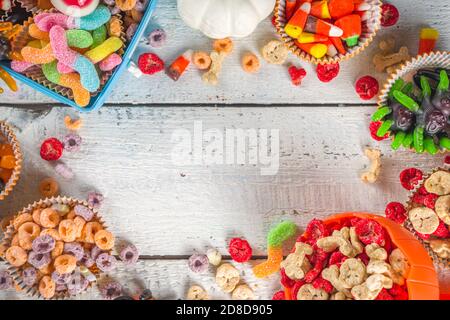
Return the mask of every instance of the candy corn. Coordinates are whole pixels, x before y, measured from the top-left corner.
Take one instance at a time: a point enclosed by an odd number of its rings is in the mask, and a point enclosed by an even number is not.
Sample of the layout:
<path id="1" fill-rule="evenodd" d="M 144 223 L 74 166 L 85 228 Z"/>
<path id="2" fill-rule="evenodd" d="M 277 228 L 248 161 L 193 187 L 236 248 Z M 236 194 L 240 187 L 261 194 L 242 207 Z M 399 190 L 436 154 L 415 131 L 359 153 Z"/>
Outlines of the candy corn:
<path id="1" fill-rule="evenodd" d="M 343 34 L 343 30 L 338 27 L 331 24 L 323 20 L 322 20 L 310 15 L 307 19 L 306 22 L 304 29 L 307 32 L 319 34 L 331 37 L 341 37 Z"/>
<path id="2" fill-rule="evenodd" d="M 343 34 L 341 37 L 347 44 L 347 46 L 352 47 L 358 44 L 358 41 L 362 31 L 361 22 L 361 17 L 356 14 L 351 14 L 353 15 L 348 15 L 341 18 L 335 22 L 335 25 L 343 30 Z"/>
<path id="3" fill-rule="evenodd" d="M 323 35 L 310 33 L 306 32 L 304 32 L 299 36 L 298 41 L 300 43 L 306 43 L 323 42 L 328 40 L 328 37 Z"/>
<path id="4" fill-rule="evenodd" d="M 323 44 L 326 44 L 328 49 L 326 54 L 331 57 L 337 56 L 338 52 L 332 41 L 329 39 Z"/>
<path id="5" fill-rule="evenodd" d="M 289 20 L 292 16 L 295 11 L 297 3 L 297 0 L 286 0 L 286 6 L 285 10 L 286 14 L 286 20 Z"/>
<path id="6" fill-rule="evenodd" d="M 331 17 L 328 7 L 328 1 L 326 0 L 322 0 L 320 1 L 316 1 L 312 2 L 311 7 L 311 15 L 312 15 L 318 18 L 325 19 L 330 19 Z"/>
<path id="7" fill-rule="evenodd" d="M 303 31 L 305 24 L 311 9 L 311 4 L 305 1 L 293 15 L 285 27 L 285 30 L 286 34 L 293 38 L 297 39 Z"/>
<path id="8" fill-rule="evenodd" d="M 304 44 L 300 43 L 297 41 L 295 41 L 296 45 L 301 49 L 316 58 L 319 59 L 323 57 L 327 54 L 328 49 L 327 45 L 320 43 L 314 43 Z"/>
<path id="9" fill-rule="evenodd" d="M 346 50 L 343 44 L 341 39 L 338 37 L 329 37 L 330 41 L 334 44 L 335 48 L 337 49 L 340 54 L 346 54 Z"/>
<path id="10" fill-rule="evenodd" d="M 419 50 L 418 54 L 430 53 L 434 48 L 439 37 L 439 33 L 436 29 L 430 28 L 423 28 L 420 33 Z"/>
<path id="11" fill-rule="evenodd" d="M 330 14 L 333 19 L 338 19 L 344 16 L 352 14 L 354 10 L 355 6 L 353 0 L 331 0 L 328 2 L 328 6 Z"/>

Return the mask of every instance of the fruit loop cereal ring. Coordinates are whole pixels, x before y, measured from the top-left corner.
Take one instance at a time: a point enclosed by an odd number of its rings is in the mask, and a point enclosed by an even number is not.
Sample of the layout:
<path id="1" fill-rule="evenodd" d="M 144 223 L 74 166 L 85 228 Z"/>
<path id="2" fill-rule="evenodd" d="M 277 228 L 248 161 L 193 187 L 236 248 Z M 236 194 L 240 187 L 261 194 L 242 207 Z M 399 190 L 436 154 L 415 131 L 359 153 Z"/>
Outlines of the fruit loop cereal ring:
<path id="1" fill-rule="evenodd" d="M 224 292 L 229 293 L 233 291 L 240 280 L 240 277 L 239 272 L 235 267 L 228 263 L 225 263 L 218 267 L 216 274 L 216 279 L 215 277 L 216 282 L 219 286 Z"/>
<path id="2" fill-rule="evenodd" d="M 194 65 L 200 70 L 205 70 L 209 68 L 212 62 L 210 57 L 209 54 L 203 51 L 197 51 L 193 53 L 192 60 Z"/>
<path id="3" fill-rule="evenodd" d="M 119 255 L 120 259 L 127 265 L 132 265 L 136 264 L 139 258 L 139 253 L 136 247 L 135 246 L 130 244 L 131 245 L 128 245 L 124 248 L 121 251 Z"/>
<path id="4" fill-rule="evenodd" d="M 12 246 L 6 250 L 5 257 L 8 262 L 13 266 L 15 267 L 19 267 L 23 265 L 27 262 L 28 256 L 25 250 L 18 246 Z"/>
<path id="5" fill-rule="evenodd" d="M 22 214 L 15 218 L 13 222 L 14 229 L 17 230 L 25 223 L 28 222 L 32 222 L 33 220 L 32 215 L 25 213 L 26 214 Z"/>
<path id="6" fill-rule="evenodd" d="M 186 297 L 187 300 L 209 300 L 209 297 L 206 291 L 201 287 L 197 285 L 193 285 L 195 286 L 191 286 L 188 291 Z"/>
<path id="7" fill-rule="evenodd" d="M 39 236 L 41 229 L 38 225 L 33 222 L 26 222 L 20 226 L 18 231 L 19 241 L 22 239 L 28 239 L 32 241 L 37 237 Z"/>
<path id="8" fill-rule="evenodd" d="M 439 219 L 436 213 L 432 209 L 424 207 L 418 207 L 413 209 L 409 213 L 409 218 L 415 230 L 422 234 L 428 235 L 434 233 L 437 229 L 439 225 Z"/>
<path id="9" fill-rule="evenodd" d="M 108 282 L 100 287 L 100 292 L 103 298 L 107 300 L 113 300 L 121 296 L 122 294 L 122 287 L 119 283 L 115 282 Z"/>
<path id="10" fill-rule="evenodd" d="M 79 135 L 71 133 L 71 134 L 66 135 L 63 140 L 64 148 L 66 151 L 71 152 L 78 152 L 80 148 L 82 142 L 82 138 Z"/>
<path id="11" fill-rule="evenodd" d="M 103 230 L 103 226 L 100 223 L 96 222 L 89 222 L 85 224 L 84 231 L 83 231 L 85 238 L 84 240 L 89 243 L 95 243 L 95 234 L 101 230 Z"/>
<path id="12" fill-rule="evenodd" d="M 269 63 L 274 64 L 283 64 L 287 58 L 288 54 L 288 50 L 281 41 L 275 40 L 273 40 L 269 42 L 262 48 L 262 55 L 265 60 Z"/>
<path id="13" fill-rule="evenodd" d="M 34 251 L 31 251 L 28 256 L 28 263 L 37 269 L 41 269 L 47 266 L 51 263 L 51 258 L 49 253 L 38 253 Z"/>
<path id="14" fill-rule="evenodd" d="M 216 52 L 223 53 L 227 55 L 231 53 L 233 50 L 234 46 L 233 42 L 230 38 L 227 38 L 223 39 L 218 39 L 213 42 L 213 48 Z"/>
<path id="15" fill-rule="evenodd" d="M 255 297 L 253 292 L 248 285 L 243 284 L 236 287 L 236 288 L 232 293 L 232 299 L 235 300 L 254 300 Z"/>
<path id="16" fill-rule="evenodd" d="M 94 216 L 94 212 L 90 209 L 87 207 L 83 205 L 76 205 L 74 209 L 74 213 L 78 216 L 82 217 L 85 221 L 89 222 Z"/>
<path id="17" fill-rule="evenodd" d="M 22 273 L 22 279 L 25 284 L 26 285 L 30 287 L 37 283 L 38 278 L 37 271 L 36 269 L 32 267 L 27 267 L 29 268 L 24 269 Z"/>
<path id="18" fill-rule="evenodd" d="M 56 242 L 54 238 L 49 235 L 42 235 L 33 240 L 32 245 L 32 250 L 36 252 L 42 254 L 49 253 L 55 248 Z"/>
<path id="19" fill-rule="evenodd" d="M 67 129 L 75 131 L 80 129 L 83 123 L 81 119 L 74 120 L 69 116 L 68 115 L 64 117 L 64 123 Z"/>
<path id="20" fill-rule="evenodd" d="M 65 243 L 63 253 L 71 254 L 79 261 L 83 258 L 84 254 L 84 249 L 79 242 L 73 242 L 71 243 Z"/>
<path id="21" fill-rule="evenodd" d="M 76 237 L 77 226 L 76 225 L 73 220 L 67 219 L 66 220 L 62 220 L 59 225 L 58 231 L 60 236 L 63 241 L 67 242 L 71 242 L 75 241 Z"/>
<path id="22" fill-rule="evenodd" d="M 104 272 L 109 272 L 115 269 L 116 265 L 117 265 L 117 261 L 115 257 L 106 253 L 101 253 L 97 258 L 96 260 L 96 264 L 99 269 Z"/>
<path id="23" fill-rule="evenodd" d="M 57 241 L 60 241 L 61 239 L 59 235 L 58 230 L 54 229 L 43 229 L 40 234 L 40 236 L 48 235 L 50 236 Z"/>
<path id="24" fill-rule="evenodd" d="M 52 178 L 45 178 L 40 182 L 39 187 L 39 191 L 42 197 L 47 198 L 49 198 L 57 195 L 59 191 L 59 186 L 57 182 L 57 181 Z"/>
<path id="25" fill-rule="evenodd" d="M 243 70 L 248 73 L 255 73 L 259 71 L 260 67 L 260 63 L 259 59 L 255 54 L 251 53 L 246 53 L 242 58 L 242 62 L 241 60 Z"/>
<path id="26" fill-rule="evenodd" d="M 20 246 L 19 242 L 19 238 L 17 233 L 13 238 L 11 242 L 11 246 Z"/>
<path id="27" fill-rule="evenodd" d="M 101 193 L 97 192 L 89 192 L 87 201 L 90 207 L 92 207 L 96 209 L 100 208 L 104 200 L 104 196 Z"/>
<path id="28" fill-rule="evenodd" d="M 40 218 L 40 224 L 45 228 L 54 228 L 58 225 L 60 221 L 60 217 L 57 211 L 51 208 L 46 208 L 41 211 Z"/>
<path id="29" fill-rule="evenodd" d="M 252 249 L 247 241 L 243 239 L 238 238 L 234 238 L 230 240 L 229 247 L 229 252 L 230 254 L 232 259 L 237 262 L 241 263 L 249 261 L 252 255 Z"/>
<path id="30" fill-rule="evenodd" d="M 58 272 L 54 271 L 51 275 L 52 280 L 57 284 L 55 285 L 64 285 L 68 284 L 71 280 L 72 279 L 72 275 L 68 273 L 66 274 L 59 274 Z"/>
<path id="31" fill-rule="evenodd" d="M 60 274 L 64 274 L 71 273 L 75 270 L 77 261 L 75 257 L 73 255 L 69 254 L 64 254 L 55 258 L 54 263 L 55 271 L 56 271 Z"/>
<path id="32" fill-rule="evenodd" d="M 76 216 L 73 220 L 76 226 L 76 236 L 77 238 L 81 238 L 82 236 L 82 232 L 84 227 L 86 223 L 86 222 L 82 217 L 78 216 Z"/>
<path id="33" fill-rule="evenodd" d="M 208 270 L 209 262 L 207 256 L 202 254 L 194 254 L 189 258 L 188 262 L 188 265 L 191 271 L 195 273 L 204 273 Z"/>
<path id="34" fill-rule="evenodd" d="M 123 11 L 127 11 L 132 10 L 135 6 L 137 2 L 137 0 L 116 0 L 115 2 L 117 7 L 121 9 Z"/>
<path id="35" fill-rule="evenodd" d="M 148 39 L 151 46 L 155 48 L 159 48 L 164 46 L 167 40 L 167 35 L 165 31 L 161 29 L 155 29 L 149 34 Z"/>
<path id="36" fill-rule="evenodd" d="M 106 251 L 111 249 L 114 247 L 115 239 L 113 235 L 113 234 L 108 231 L 104 230 L 99 230 L 99 231 L 95 233 L 94 238 L 95 244 L 101 249 Z"/>
<path id="37" fill-rule="evenodd" d="M 120 37 L 121 35 L 122 30 L 122 26 L 121 22 L 119 18 L 115 16 L 113 16 L 109 22 L 108 25 L 108 32 L 109 36 L 111 36 Z M 105 38 L 104 40 L 106 40 Z"/>
<path id="38" fill-rule="evenodd" d="M 64 248 L 64 242 L 62 241 L 57 241 L 55 244 L 55 248 L 52 250 L 51 255 L 52 259 L 55 259 L 61 255 L 62 255 Z"/>
<path id="39" fill-rule="evenodd" d="M 50 299 L 55 295 L 56 289 L 56 285 L 54 281 L 49 277 L 51 276 L 45 276 L 40 280 L 39 285 L 39 293 L 46 299 Z"/>

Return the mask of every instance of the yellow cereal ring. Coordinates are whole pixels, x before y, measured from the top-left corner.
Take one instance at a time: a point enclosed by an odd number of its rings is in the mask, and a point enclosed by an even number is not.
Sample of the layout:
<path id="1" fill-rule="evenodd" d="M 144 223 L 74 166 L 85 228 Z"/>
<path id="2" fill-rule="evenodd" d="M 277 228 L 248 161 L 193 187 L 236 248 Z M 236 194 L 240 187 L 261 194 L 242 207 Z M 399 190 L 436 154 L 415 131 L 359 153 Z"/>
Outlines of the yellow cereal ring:
<path id="1" fill-rule="evenodd" d="M 27 222 L 32 222 L 33 220 L 32 215 L 28 213 L 26 213 L 18 216 L 14 219 L 13 224 L 15 230 L 18 230 L 20 226 Z"/>
<path id="2" fill-rule="evenodd" d="M 103 43 L 93 49 L 92 49 L 88 51 L 84 54 L 87 58 L 91 60 L 91 62 L 95 64 L 103 60 L 111 54 L 119 50 L 123 45 L 123 43 L 121 39 L 113 36 L 104 41 Z"/>
<path id="3" fill-rule="evenodd" d="M 73 272 L 75 270 L 77 261 L 75 257 L 75 256 L 69 254 L 65 254 L 59 256 L 55 258 L 54 263 L 55 270 L 60 274 L 65 274 Z"/>
<path id="4" fill-rule="evenodd" d="M 73 220 L 67 219 L 66 220 L 62 220 L 59 225 L 59 234 L 61 238 L 64 242 L 71 242 L 75 241 L 76 237 L 76 226 Z"/>
<path id="5" fill-rule="evenodd" d="M 194 64 L 197 68 L 201 70 L 205 70 L 209 68 L 211 64 L 212 61 L 210 55 L 207 53 L 203 51 L 197 51 L 193 53 L 192 59 Z"/>
<path id="6" fill-rule="evenodd" d="M 41 49 L 34 48 L 26 46 L 27 47 L 22 48 L 21 53 L 24 60 L 25 61 L 34 64 L 46 64 L 51 62 L 55 60 L 52 49 L 50 43 Z"/>
<path id="7" fill-rule="evenodd" d="M 86 222 L 82 217 L 78 216 L 77 215 L 74 219 L 74 223 L 75 223 L 77 229 L 76 230 L 76 236 L 77 238 L 81 238 L 83 229 L 86 223 Z"/>
<path id="8" fill-rule="evenodd" d="M 39 225 L 40 225 L 40 219 L 41 211 L 43 210 L 39 209 L 35 209 L 32 214 L 32 218 L 35 223 Z"/>
<path id="9" fill-rule="evenodd" d="M 52 280 L 50 276 L 46 275 L 40 280 L 39 285 L 39 293 L 46 299 L 50 299 L 55 295 L 56 289 L 56 285 L 54 281 Z"/>
<path id="10" fill-rule="evenodd" d="M 59 213 L 55 210 L 51 208 L 47 208 L 42 210 L 40 217 L 40 221 L 42 226 L 46 228 L 54 228 L 58 225 L 60 221 L 60 217 Z"/>
<path id="11" fill-rule="evenodd" d="M 30 238 L 32 242 L 32 240 L 39 236 L 41 230 L 40 226 L 33 222 L 26 222 L 20 226 L 18 230 L 19 240 L 25 238 Z"/>
<path id="12" fill-rule="evenodd" d="M 83 231 L 84 235 L 84 240 L 89 243 L 95 243 L 95 235 L 98 231 L 103 230 L 103 226 L 99 223 L 97 222 L 87 222 L 85 226 Z"/>
<path id="13" fill-rule="evenodd" d="M 58 230 L 50 228 L 46 229 L 43 229 L 40 234 L 40 236 L 47 235 L 51 236 L 55 241 L 60 241 L 61 239 L 60 235 L 59 234 Z"/>
<path id="14" fill-rule="evenodd" d="M 60 241 L 56 241 L 55 246 L 55 248 L 51 251 L 51 255 L 52 259 L 55 259 L 61 255 L 62 255 L 64 247 L 64 242 Z"/>
<path id="15" fill-rule="evenodd" d="M 11 265 L 15 267 L 19 267 L 23 265 L 27 262 L 27 258 L 28 258 L 26 251 L 20 247 L 16 246 L 12 246 L 6 250 L 5 257 L 6 259 Z"/>
<path id="16" fill-rule="evenodd" d="M 114 247 L 115 239 L 112 233 L 111 233 L 106 230 L 98 230 L 100 231 L 96 232 L 94 237 L 95 243 L 100 249 L 105 250 L 109 250 L 113 248 Z"/>

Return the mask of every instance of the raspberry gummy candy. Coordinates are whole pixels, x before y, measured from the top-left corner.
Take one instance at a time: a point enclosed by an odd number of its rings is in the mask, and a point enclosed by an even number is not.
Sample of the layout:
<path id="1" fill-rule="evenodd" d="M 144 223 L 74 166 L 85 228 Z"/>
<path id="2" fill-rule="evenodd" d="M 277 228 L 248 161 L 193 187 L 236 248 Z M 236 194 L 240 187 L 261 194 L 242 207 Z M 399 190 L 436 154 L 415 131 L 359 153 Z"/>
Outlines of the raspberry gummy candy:
<path id="1" fill-rule="evenodd" d="M 386 206 L 385 213 L 387 218 L 392 220 L 400 224 L 403 224 L 407 217 L 406 214 L 406 210 L 402 203 L 396 202 L 391 202 Z"/>
<path id="2" fill-rule="evenodd" d="M 301 85 L 301 83 L 304 78 L 307 74 L 304 68 L 298 68 L 292 65 L 288 69 L 289 74 L 293 85 L 297 86 Z"/>
<path id="3" fill-rule="evenodd" d="M 242 263 L 249 261 L 252 255 L 252 249 L 247 241 L 243 239 L 238 238 L 234 238 L 230 240 L 229 247 L 229 252 L 231 256 L 232 259 L 237 262 Z"/>
<path id="4" fill-rule="evenodd" d="M 161 71 L 164 70 L 164 61 L 159 58 L 160 57 L 153 53 L 145 53 L 141 55 L 140 55 L 138 59 L 138 66 L 142 73 L 149 75 L 152 75 Z"/>
<path id="5" fill-rule="evenodd" d="M 47 161 L 55 161 L 61 158 L 63 152 L 64 146 L 62 142 L 55 138 L 49 138 L 44 141 L 41 146 L 40 153 L 41 158 Z"/>
<path id="6" fill-rule="evenodd" d="M 412 190 L 423 177 L 423 173 L 421 170 L 414 168 L 404 169 L 400 174 L 400 181 L 402 186 L 407 190 Z"/>
<path id="7" fill-rule="evenodd" d="M 370 76 L 365 76 L 359 79 L 358 79 L 355 85 L 355 90 L 362 100 L 369 100 L 371 99 L 378 93 L 379 89 L 379 85 L 378 81 L 374 78 Z"/>
<path id="8" fill-rule="evenodd" d="M 281 290 L 277 292 L 273 295 L 272 300 L 286 300 L 285 293 L 285 292 Z"/>
<path id="9" fill-rule="evenodd" d="M 383 227 L 377 222 L 373 220 L 369 219 L 362 219 L 355 224 L 355 230 L 361 242 L 367 245 L 375 243 L 381 246 L 385 245 L 385 235 Z"/>
<path id="10" fill-rule="evenodd" d="M 383 27 L 387 27 L 395 25 L 398 21 L 400 16 L 398 9 L 393 5 L 392 4 L 384 3 L 381 8 L 382 8 L 382 11 L 381 24 Z"/>
<path id="11" fill-rule="evenodd" d="M 319 238 L 327 237 L 329 234 L 328 230 L 322 221 L 318 219 L 313 219 L 311 221 L 306 228 L 305 235 L 306 239 L 314 240 L 315 243 Z"/>
<path id="12" fill-rule="evenodd" d="M 317 74 L 319 80 L 323 82 L 329 82 L 338 76 L 340 70 L 340 66 L 339 63 L 332 63 L 328 64 L 320 64 L 318 65 L 316 70 Z"/>
<path id="13" fill-rule="evenodd" d="M 371 136 L 374 140 L 379 141 L 385 140 L 389 138 L 389 133 L 386 133 L 383 137 L 379 137 L 377 134 L 378 131 L 382 124 L 382 122 L 380 121 L 375 121 L 370 123 L 369 128 Z"/>

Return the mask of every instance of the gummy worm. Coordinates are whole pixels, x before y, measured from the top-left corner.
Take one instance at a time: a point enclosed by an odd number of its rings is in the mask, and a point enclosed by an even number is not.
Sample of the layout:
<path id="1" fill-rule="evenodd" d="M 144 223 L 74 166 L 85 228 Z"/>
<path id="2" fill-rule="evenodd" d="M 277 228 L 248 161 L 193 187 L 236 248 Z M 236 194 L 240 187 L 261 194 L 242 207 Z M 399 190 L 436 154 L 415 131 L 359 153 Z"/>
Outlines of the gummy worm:
<path id="1" fill-rule="evenodd" d="M 118 55 L 119 54 L 113 53 L 106 58 L 100 62 L 98 66 L 99 66 L 100 70 L 105 71 L 109 71 L 113 69 L 122 62 L 122 58 Z"/>
<path id="2" fill-rule="evenodd" d="M 103 60 L 113 53 L 120 49 L 123 45 L 123 44 L 122 40 L 116 37 L 110 37 L 105 41 L 101 44 L 90 50 L 85 53 L 84 56 L 88 58 L 90 60 L 95 64 Z"/>
<path id="3" fill-rule="evenodd" d="M 0 68 L 0 79 L 2 79 L 13 92 L 16 92 L 18 89 L 16 81 L 10 76 L 8 72 L 1 67 Z"/>
<path id="4" fill-rule="evenodd" d="M 81 83 L 85 89 L 91 92 L 95 92 L 100 86 L 100 82 L 98 74 L 93 63 L 85 57 L 69 48 L 66 37 L 65 30 L 60 26 L 54 26 L 50 31 L 50 43 L 53 49 L 53 53 L 58 61 L 72 68 L 80 74 Z"/>
<path id="5" fill-rule="evenodd" d="M 12 60 L 11 63 L 11 69 L 17 72 L 21 73 L 25 71 L 31 67 L 35 65 L 34 64 L 29 62 L 16 60 Z"/>

